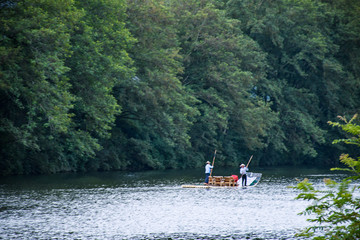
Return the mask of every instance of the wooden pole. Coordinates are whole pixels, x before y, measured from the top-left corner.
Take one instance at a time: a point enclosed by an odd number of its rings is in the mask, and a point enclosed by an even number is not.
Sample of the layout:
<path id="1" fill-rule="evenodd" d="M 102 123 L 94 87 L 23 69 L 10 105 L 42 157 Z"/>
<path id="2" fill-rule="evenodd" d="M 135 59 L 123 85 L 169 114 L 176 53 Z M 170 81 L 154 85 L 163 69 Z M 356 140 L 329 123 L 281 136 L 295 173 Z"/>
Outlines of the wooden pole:
<path id="1" fill-rule="evenodd" d="M 216 155 L 216 150 L 215 150 L 213 159 L 212 166 L 214 166 L 215 159 Z M 212 174 L 213 168 L 211 168 L 210 177 Z"/>
<path id="2" fill-rule="evenodd" d="M 252 154 L 246 166 L 247 169 L 252 159 L 253 155 Z"/>

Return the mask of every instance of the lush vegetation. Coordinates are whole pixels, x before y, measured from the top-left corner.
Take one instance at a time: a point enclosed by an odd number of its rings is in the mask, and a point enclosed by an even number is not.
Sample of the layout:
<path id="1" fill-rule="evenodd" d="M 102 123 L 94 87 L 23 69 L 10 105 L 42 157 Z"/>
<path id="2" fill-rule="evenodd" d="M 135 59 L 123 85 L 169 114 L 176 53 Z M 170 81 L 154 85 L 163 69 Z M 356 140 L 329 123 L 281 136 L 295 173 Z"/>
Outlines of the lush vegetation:
<path id="1" fill-rule="evenodd" d="M 308 237 L 319 240 L 332 239 L 332 240 L 343 239 L 351 240 L 360 238 L 360 201 L 359 192 L 360 186 L 352 184 L 352 180 L 360 179 L 360 156 L 355 159 L 346 154 L 340 155 L 340 161 L 345 164 L 348 168 L 334 168 L 331 170 L 342 170 L 352 172 L 351 176 L 338 183 L 330 179 L 324 179 L 327 189 L 325 190 L 318 190 L 306 179 L 297 185 L 296 188 L 302 190 L 296 199 L 308 200 L 312 202 L 301 214 L 313 216 L 313 218 L 307 220 L 316 224 L 304 230 L 299 236 Z M 339 117 L 346 123 L 340 123 L 328 122 L 333 126 L 337 126 L 350 135 L 348 139 L 338 139 L 332 143 L 337 143 L 342 142 L 360 147 L 360 126 L 355 122 L 358 115 L 356 115 L 348 122 L 345 117 Z"/>
<path id="2" fill-rule="evenodd" d="M 210 158 L 215 148 L 218 152 L 217 166 L 236 165 L 254 153 L 253 165 L 308 164 L 334 164 L 343 148 L 328 141 L 339 137 L 339 131 L 328 126 L 327 121 L 334 119 L 338 114 L 352 116 L 360 107 L 360 2 L 356 0 L 163 0 L 63 0 L 6 0 L 0 2 L 0 175 L 38 173 L 51 173 L 65 171 L 155 169 L 200 167 Z"/>

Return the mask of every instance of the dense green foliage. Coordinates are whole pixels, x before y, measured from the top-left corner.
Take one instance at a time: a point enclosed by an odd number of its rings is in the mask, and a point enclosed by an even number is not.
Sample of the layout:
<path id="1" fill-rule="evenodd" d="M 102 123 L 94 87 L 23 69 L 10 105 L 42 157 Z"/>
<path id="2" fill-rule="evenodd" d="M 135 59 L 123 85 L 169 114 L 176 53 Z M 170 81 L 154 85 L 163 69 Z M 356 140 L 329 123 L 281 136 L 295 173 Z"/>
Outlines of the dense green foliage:
<path id="1" fill-rule="evenodd" d="M 306 179 L 295 187 L 303 192 L 298 195 L 297 199 L 312 201 L 311 205 L 306 208 L 301 214 L 316 216 L 307 220 L 316 224 L 304 230 L 299 236 L 312 237 L 319 240 L 331 239 L 335 240 L 340 239 L 360 239 L 360 217 L 359 208 L 360 210 L 359 186 L 352 184 L 352 180 L 360 179 L 360 156 L 356 159 L 349 157 L 349 154 L 341 154 L 340 161 L 345 164 L 348 168 L 334 168 L 331 170 L 345 170 L 353 173 L 353 175 L 338 183 L 329 179 L 324 179 L 326 186 L 326 190 L 318 190 Z M 333 143 L 343 142 L 347 144 L 353 144 L 360 148 L 360 125 L 355 122 L 357 115 L 355 115 L 348 123 L 344 117 L 339 117 L 346 123 L 340 123 L 328 122 L 333 126 L 337 126 L 350 135 L 348 139 L 342 139 L 334 140 Z"/>
<path id="2" fill-rule="evenodd" d="M 338 113 L 349 116 L 353 115 L 360 107 L 360 2 L 356 0 L 278 0 L 271 1 L 253 0 L 92 0 L 88 1 L 78 0 L 10 0 L 0 2 L 0 145 L 0 175 L 57 172 L 66 171 L 187 168 L 203 166 L 205 160 L 209 160 L 214 149 L 218 149 L 217 166 L 227 165 L 236 166 L 254 153 L 253 165 L 308 164 L 335 164 L 342 146 L 333 146 L 327 139 L 337 139 L 340 133 L 327 125 L 327 120 L 335 118 Z"/>

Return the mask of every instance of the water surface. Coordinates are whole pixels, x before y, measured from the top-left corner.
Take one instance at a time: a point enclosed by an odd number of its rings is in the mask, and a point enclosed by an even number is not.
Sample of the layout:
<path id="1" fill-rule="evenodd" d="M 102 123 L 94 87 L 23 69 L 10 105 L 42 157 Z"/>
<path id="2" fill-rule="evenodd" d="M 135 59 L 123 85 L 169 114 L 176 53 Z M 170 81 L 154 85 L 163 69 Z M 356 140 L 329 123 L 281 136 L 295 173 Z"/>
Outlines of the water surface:
<path id="1" fill-rule="evenodd" d="M 323 169 L 297 168 L 259 168 L 250 170 L 263 173 L 260 183 L 255 187 L 244 189 L 238 188 L 201 189 L 181 188 L 182 184 L 201 184 L 203 180 L 203 169 L 181 171 L 177 170 L 137 172 L 121 172 L 76 174 L 59 174 L 47 176 L 34 176 L 0 178 L 0 239 L 297 239 L 293 236 L 299 229 L 307 226 L 307 216 L 297 215 L 310 203 L 294 199 L 299 192 L 287 187 L 296 185 L 296 179 L 308 178 L 319 186 L 323 186 L 322 179 L 326 177 L 337 179 L 345 177 L 345 175 Z M 237 174 L 237 169 L 215 169 L 214 175 L 228 175 Z"/>

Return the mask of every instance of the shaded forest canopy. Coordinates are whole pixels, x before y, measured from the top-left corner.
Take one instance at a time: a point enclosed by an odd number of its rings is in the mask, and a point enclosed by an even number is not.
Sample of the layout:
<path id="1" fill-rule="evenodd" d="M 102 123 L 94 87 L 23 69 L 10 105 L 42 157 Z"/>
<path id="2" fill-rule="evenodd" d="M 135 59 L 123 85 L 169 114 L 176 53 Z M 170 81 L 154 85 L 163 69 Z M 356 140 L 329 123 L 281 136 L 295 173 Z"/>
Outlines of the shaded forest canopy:
<path id="1" fill-rule="evenodd" d="M 336 165 L 343 148 L 331 144 L 333 140 L 342 137 L 339 131 L 329 126 L 326 121 L 335 121 L 338 115 L 349 117 L 360 111 L 360 0 L 154 0 L 15 0 L 0 2 L 0 175 L 53 173 L 67 171 L 92 171 L 191 168 L 203 166 L 205 161 L 211 159 L 213 151 L 218 150 L 216 166 L 236 166 L 254 154 L 253 165 Z"/>

